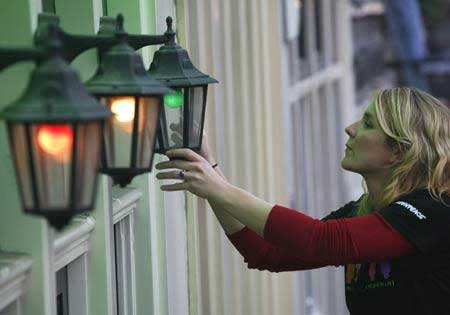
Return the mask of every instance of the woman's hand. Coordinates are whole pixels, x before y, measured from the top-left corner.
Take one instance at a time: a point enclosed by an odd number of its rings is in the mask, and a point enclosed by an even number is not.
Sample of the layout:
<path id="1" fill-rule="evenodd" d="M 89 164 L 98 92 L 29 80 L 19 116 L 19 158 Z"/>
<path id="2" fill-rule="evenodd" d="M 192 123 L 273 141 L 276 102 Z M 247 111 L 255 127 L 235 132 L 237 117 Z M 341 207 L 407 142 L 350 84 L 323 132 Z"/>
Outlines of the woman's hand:
<path id="1" fill-rule="evenodd" d="M 177 191 L 186 190 L 200 197 L 207 199 L 216 199 L 229 185 L 212 167 L 210 163 L 203 157 L 189 149 L 174 149 L 166 152 L 166 155 L 172 160 L 159 163 L 155 166 L 157 170 L 176 169 L 171 171 L 157 173 L 156 178 L 161 179 L 167 179 L 184 180 L 184 182 L 161 186 L 161 190 L 166 191 Z"/>

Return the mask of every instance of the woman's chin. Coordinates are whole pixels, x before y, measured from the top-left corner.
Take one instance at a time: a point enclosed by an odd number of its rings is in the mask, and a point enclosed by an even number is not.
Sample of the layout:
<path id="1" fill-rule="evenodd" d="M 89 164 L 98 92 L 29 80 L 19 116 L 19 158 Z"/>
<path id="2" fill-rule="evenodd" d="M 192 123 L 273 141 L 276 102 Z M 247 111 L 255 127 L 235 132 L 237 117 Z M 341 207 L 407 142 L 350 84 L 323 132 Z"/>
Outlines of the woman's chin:
<path id="1" fill-rule="evenodd" d="M 345 170 L 352 172 L 358 173 L 354 166 L 354 165 L 348 158 L 344 157 L 341 161 L 341 167 Z"/>

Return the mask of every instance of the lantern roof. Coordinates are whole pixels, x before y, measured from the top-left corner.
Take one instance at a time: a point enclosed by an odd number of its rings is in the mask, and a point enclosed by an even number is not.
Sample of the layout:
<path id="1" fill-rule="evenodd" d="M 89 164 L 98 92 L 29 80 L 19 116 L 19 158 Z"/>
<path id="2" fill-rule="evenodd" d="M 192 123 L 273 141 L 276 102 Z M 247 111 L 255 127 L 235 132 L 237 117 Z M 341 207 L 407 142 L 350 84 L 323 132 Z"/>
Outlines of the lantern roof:
<path id="1" fill-rule="evenodd" d="M 89 91 L 96 95 L 160 95 L 174 92 L 173 90 L 165 86 L 150 76 L 145 69 L 141 56 L 128 44 L 127 39 L 128 34 L 123 30 L 123 16 L 119 15 L 117 19 L 114 35 L 119 40 L 116 44 L 109 48 L 102 51 L 99 66 L 96 73 L 86 84 Z M 101 28 L 103 36 L 113 28 Z"/>
<path id="2" fill-rule="evenodd" d="M 186 50 L 177 44 L 175 42 L 175 33 L 172 28 L 172 18 L 168 17 L 166 21 L 168 29 L 165 34 L 169 39 L 159 50 L 155 52 L 151 65 L 148 71 L 154 78 L 168 86 L 173 87 L 187 87 L 217 83 L 219 82 L 208 75 L 203 73 L 194 66 Z"/>
<path id="3" fill-rule="evenodd" d="M 36 68 L 32 74 L 30 81 L 23 95 L 9 106 L 2 111 L 2 117 L 9 121 L 26 122 L 58 122 L 65 121 L 69 122 L 76 121 L 84 121 L 105 119 L 111 115 L 111 112 L 103 106 L 93 97 L 89 94 L 83 85 L 77 73 L 57 53 L 44 61 Z"/>

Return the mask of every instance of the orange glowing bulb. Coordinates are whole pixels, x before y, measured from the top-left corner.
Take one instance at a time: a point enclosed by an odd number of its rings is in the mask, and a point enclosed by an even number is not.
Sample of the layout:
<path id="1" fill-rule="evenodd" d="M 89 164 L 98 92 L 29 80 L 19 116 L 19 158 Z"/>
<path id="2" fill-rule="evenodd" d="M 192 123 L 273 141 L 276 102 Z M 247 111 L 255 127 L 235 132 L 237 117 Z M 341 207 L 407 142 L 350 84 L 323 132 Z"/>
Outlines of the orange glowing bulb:
<path id="1" fill-rule="evenodd" d="M 117 97 L 112 99 L 111 104 L 111 110 L 115 115 L 115 119 L 119 122 L 123 123 L 127 123 L 133 121 L 135 114 L 135 101 L 134 97 Z"/>
<path id="2" fill-rule="evenodd" d="M 59 125 L 42 125 L 38 128 L 37 137 L 38 145 L 44 152 L 53 156 L 59 160 L 65 160 L 70 152 L 73 142 L 73 131 L 70 125 L 64 124 Z"/>

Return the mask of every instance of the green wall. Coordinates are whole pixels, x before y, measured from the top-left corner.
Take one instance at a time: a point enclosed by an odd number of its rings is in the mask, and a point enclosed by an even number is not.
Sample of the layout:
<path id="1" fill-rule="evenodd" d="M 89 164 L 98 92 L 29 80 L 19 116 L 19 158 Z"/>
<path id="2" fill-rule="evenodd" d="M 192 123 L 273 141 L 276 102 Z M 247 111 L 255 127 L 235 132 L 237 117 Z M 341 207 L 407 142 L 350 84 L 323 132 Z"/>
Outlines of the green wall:
<path id="1" fill-rule="evenodd" d="M 24 215 L 22 211 L 12 162 L 9 150 L 5 124 L 2 120 L 0 124 L 0 147 L 4 148 L 0 152 L 0 194 L 1 198 L 0 215 L 0 249 L 4 251 L 11 251 L 27 253 L 33 258 L 33 265 L 31 275 L 32 280 L 24 311 L 28 314 L 44 314 L 45 310 L 43 300 L 45 300 L 43 286 L 44 276 L 43 272 L 45 265 L 44 261 L 43 232 L 44 227 L 42 219 Z M 0 41 L 1 45 L 29 46 L 32 42 L 32 29 L 29 3 L 25 0 L 18 0 L 14 1 L 3 1 L 0 16 L 1 25 L 0 30 Z M 0 109 L 4 108 L 9 103 L 20 96 L 27 84 L 30 72 L 35 66 L 29 62 L 25 62 L 10 67 L 0 73 Z"/>
<path id="2" fill-rule="evenodd" d="M 45 220 L 27 215 L 22 212 L 4 124 L 3 120 L 0 124 L 0 144 L 3 148 L 0 152 L 0 195 L 2 199 L 0 211 L 0 250 L 28 253 L 33 260 L 30 289 L 25 300 L 24 314 L 29 315 L 46 314 L 45 301 L 46 280 L 44 271 L 48 266 L 49 254 L 44 246 L 47 230 Z M 95 211 L 91 214 L 96 221 L 96 227 L 92 234 L 91 249 L 88 258 L 88 297 L 90 314 L 108 314 L 111 307 L 107 294 L 108 278 L 108 255 L 111 255 L 111 221 L 111 211 L 110 179 L 102 174 L 99 179 L 99 185 Z M 136 213 L 135 228 L 136 235 L 135 244 L 137 284 L 137 314 L 150 314 L 153 307 L 152 294 L 152 271 L 151 267 L 149 218 L 151 199 L 149 192 L 154 174 L 137 176 L 130 187 L 135 187 L 144 193 Z M 17 0 L 13 1 L 3 1 L 0 13 L 0 45 L 31 45 L 33 33 L 37 18 L 37 8 L 41 6 L 35 0 Z M 110 17 L 122 12 L 125 17 L 125 29 L 131 33 L 153 34 L 155 29 L 155 0 L 128 0 L 106 0 L 107 12 Z M 95 1 L 89 0 L 55 0 L 56 14 L 60 16 L 61 25 L 66 32 L 77 34 L 93 34 L 98 26 L 95 23 L 98 10 L 94 7 Z M 33 63 L 20 63 L 0 72 L 0 110 L 21 94 L 26 87 L 30 73 L 34 68 Z M 78 71 L 83 82 L 93 75 L 97 65 L 96 53 L 93 49 L 79 56 L 71 65 Z M 148 29 L 141 29 L 141 17 L 146 17 Z M 148 56 L 152 51 L 156 48 L 145 48 Z M 140 5 L 144 5 L 147 12 L 141 12 Z"/>

